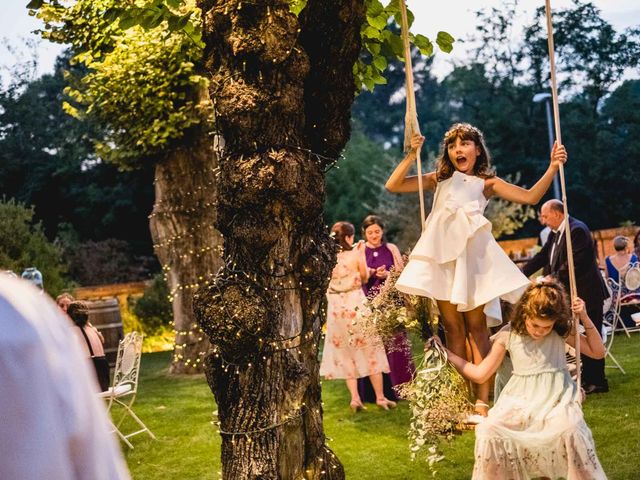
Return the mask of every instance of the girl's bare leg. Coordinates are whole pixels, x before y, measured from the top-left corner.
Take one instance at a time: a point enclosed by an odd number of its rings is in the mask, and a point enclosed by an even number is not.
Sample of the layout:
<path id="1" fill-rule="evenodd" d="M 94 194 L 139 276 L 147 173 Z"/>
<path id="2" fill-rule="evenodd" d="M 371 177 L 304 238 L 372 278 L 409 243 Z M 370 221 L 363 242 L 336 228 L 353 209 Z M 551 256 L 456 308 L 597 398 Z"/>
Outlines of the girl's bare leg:
<path id="1" fill-rule="evenodd" d="M 469 333 L 472 353 L 472 360 L 474 364 L 479 364 L 486 356 L 489 352 L 491 347 L 488 328 L 486 322 L 486 316 L 483 311 L 484 305 L 463 313 Z M 490 380 L 482 384 L 478 384 L 476 392 L 477 401 L 475 409 L 477 413 L 486 416 L 488 412 L 488 404 L 490 388 Z"/>
<path id="2" fill-rule="evenodd" d="M 456 305 L 446 301 L 437 300 L 437 303 L 443 322 L 446 338 L 447 348 L 462 358 L 466 358 L 465 338 L 466 334 L 463 314 L 457 311 Z"/>

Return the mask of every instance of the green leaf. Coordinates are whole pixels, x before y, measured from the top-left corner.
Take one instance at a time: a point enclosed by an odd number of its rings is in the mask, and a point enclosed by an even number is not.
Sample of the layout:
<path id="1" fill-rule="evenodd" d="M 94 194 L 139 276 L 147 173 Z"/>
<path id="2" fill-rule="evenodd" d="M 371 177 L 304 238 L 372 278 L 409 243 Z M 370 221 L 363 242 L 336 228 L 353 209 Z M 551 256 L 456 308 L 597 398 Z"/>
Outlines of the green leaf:
<path id="1" fill-rule="evenodd" d="M 387 61 L 385 57 L 383 56 L 376 55 L 373 59 L 373 65 L 380 71 L 384 71 L 387 67 Z"/>
<path id="2" fill-rule="evenodd" d="M 166 5 L 174 9 L 178 9 L 181 6 L 182 2 L 181 0 L 164 0 L 166 1 Z"/>
<path id="3" fill-rule="evenodd" d="M 446 32 L 440 31 L 437 35 L 436 42 L 441 50 L 447 53 L 451 52 L 453 48 L 453 44 L 455 40 L 450 34 Z"/>
<path id="4" fill-rule="evenodd" d="M 379 29 L 376 28 L 371 26 L 367 26 L 361 33 L 362 37 L 367 38 L 374 39 L 378 39 L 381 37 L 381 33 Z"/>
<path id="5" fill-rule="evenodd" d="M 398 57 L 402 57 L 404 52 L 404 46 L 401 37 L 390 32 L 390 33 L 385 40 L 392 54 Z"/>
<path id="6" fill-rule="evenodd" d="M 389 15 L 393 15 L 399 13 L 400 9 L 399 0 L 393 0 L 386 6 L 385 10 Z"/>
<path id="7" fill-rule="evenodd" d="M 179 18 L 176 25 L 178 30 L 183 29 L 188 24 L 191 14 L 192 13 L 189 13 Z"/>
<path id="8" fill-rule="evenodd" d="M 26 8 L 29 9 L 36 10 L 41 8 L 44 3 L 44 0 L 32 0 L 27 4 Z"/>
<path id="9" fill-rule="evenodd" d="M 290 0 L 289 5 L 289 11 L 293 13 L 294 15 L 298 16 L 302 10 L 306 7 L 307 1 L 308 0 Z"/>
<path id="10" fill-rule="evenodd" d="M 432 55 L 434 50 L 433 44 L 426 36 L 420 34 L 413 36 L 412 41 L 414 45 L 418 48 L 423 55 L 430 56 Z"/>
<path id="11" fill-rule="evenodd" d="M 141 17 L 128 15 L 124 14 L 126 15 L 121 17 L 118 25 L 120 29 L 125 30 L 126 30 L 135 26 L 139 24 L 142 19 Z"/>
<path id="12" fill-rule="evenodd" d="M 373 80 L 374 84 L 387 84 L 387 82 L 386 78 L 379 74 L 375 74 L 373 77 Z"/>
<path id="13" fill-rule="evenodd" d="M 380 15 L 385 9 L 382 4 L 379 0 L 369 0 L 366 2 L 367 14 L 369 16 L 375 16 L 373 17 Z M 393 0 L 397 2 L 399 0 Z"/>
<path id="14" fill-rule="evenodd" d="M 364 43 L 365 47 L 368 51 L 374 55 L 379 55 L 381 50 L 381 46 L 380 43 L 376 42 L 369 41 L 365 41 Z"/>
<path id="15" fill-rule="evenodd" d="M 121 8 L 110 8 L 104 13 L 103 18 L 107 23 L 112 23 L 119 18 L 123 11 Z"/>
<path id="16" fill-rule="evenodd" d="M 383 12 L 383 14 L 373 17 L 368 15 L 367 18 L 367 22 L 378 30 L 382 30 L 386 27 L 388 18 Z"/>
<path id="17" fill-rule="evenodd" d="M 362 79 L 363 83 L 367 89 L 367 90 L 372 91 L 374 90 L 375 84 L 372 79 L 368 77 L 365 77 Z"/>

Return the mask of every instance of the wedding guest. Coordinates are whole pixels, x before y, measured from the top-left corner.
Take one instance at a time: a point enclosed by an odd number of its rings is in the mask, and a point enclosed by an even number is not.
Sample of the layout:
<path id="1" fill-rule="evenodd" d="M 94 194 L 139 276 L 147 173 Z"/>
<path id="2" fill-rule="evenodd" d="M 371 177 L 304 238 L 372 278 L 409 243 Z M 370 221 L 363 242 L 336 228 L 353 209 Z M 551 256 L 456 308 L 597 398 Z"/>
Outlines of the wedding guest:
<path id="1" fill-rule="evenodd" d="M 615 251 L 614 255 L 607 256 L 605 260 L 606 270 L 605 270 L 607 277 L 613 279 L 615 282 L 620 283 L 620 279 L 623 278 L 630 266 L 638 262 L 638 258 L 635 253 L 631 252 L 629 240 L 623 236 L 616 236 L 613 240 L 613 244 Z"/>
<path id="2" fill-rule="evenodd" d="M 585 300 L 588 315 L 596 326 L 598 333 L 602 327 L 604 301 L 609 295 L 598 267 L 596 249 L 591 232 L 584 222 L 570 216 L 565 223 L 563 203 L 555 198 L 543 204 L 541 209 L 543 221 L 552 229 L 548 242 L 523 268 L 523 273 L 528 277 L 543 267 L 543 275 L 559 280 L 568 291 L 569 287 L 569 271 L 567 255 L 566 236 L 567 222 L 571 239 L 576 288 L 578 296 Z M 582 360 L 582 381 L 586 394 L 608 392 L 609 388 L 605 372 L 605 359 L 593 359 L 583 355 Z"/>
<path id="3" fill-rule="evenodd" d="M 380 217 L 373 215 L 369 215 L 362 222 L 362 234 L 365 240 L 365 255 L 369 278 L 363 286 L 364 294 L 370 298 L 377 295 L 381 286 L 385 283 L 392 267 L 398 270 L 402 269 L 404 264 L 398 247 L 392 243 L 386 242 L 384 235 L 384 225 Z M 400 399 L 393 387 L 410 381 L 415 370 L 411 357 L 411 345 L 406 332 L 398 332 L 385 348 L 390 370 L 388 374 L 383 374 L 383 383 L 385 396 L 394 400 Z M 361 397 L 365 402 L 375 402 L 375 393 L 368 378 L 358 379 L 358 390 Z"/>
<path id="4" fill-rule="evenodd" d="M 77 337 L 85 356 L 92 359 L 98 382 L 102 391 L 106 391 L 109 387 L 109 366 L 105 356 L 102 339 L 97 329 L 88 323 L 88 309 L 86 303 L 79 301 L 75 301 L 69 304 L 67 311 L 68 316 L 72 319 L 77 328 L 74 328 L 74 333 Z"/>
<path id="5" fill-rule="evenodd" d="M 68 306 L 76 299 L 68 292 L 64 292 L 62 293 L 56 297 L 56 303 L 60 309 L 67 313 Z"/>
<path id="6" fill-rule="evenodd" d="M 0 479 L 38 480 L 46 479 L 67 480 L 126 480 L 130 477 L 115 438 L 110 431 L 108 418 L 102 401 L 98 398 L 92 373 L 70 329 L 75 328 L 49 298 L 27 282 L 0 274 L 0 352 Z"/>
<path id="7" fill-rule="evenodd" d="M 351 396 L 350 407 L 355 412 L 364 409 L 357 387 L 357 379 L 368 376 L 375 391 L 377 405 L 384 409 L 394 408 L 396 404 L 384 396 L 382 384 L 382 373 L 390 370 L 381 339 L 368 335 L 358 327 L 357 317 L 365 299 L 362 286 L 368 278 L 363 249 L 363 245 L 359 243 L 359 248 L 352 248 L 356 229 L 349 222 L 338 222 L 331 228 L 331 233 L 340 251 L 337 255 L 337 263 L 333 270 L 327 293 L 327 328 L 319 373 L 328 380 L 344 378 Z"/>
<path id="8" fill-rule="evenodd" d="M 75 299 L 69 292 L 64 292 L 56 297 L 56 304 L 60 307 L 63 312 L 67 313 L 68 308 L 71 303 L 75 301 Z M 95 330 L 102 344 L 104 344 L 105 340 L 103 334 L 98 330 L 87 320 L 87 325 Z"/>

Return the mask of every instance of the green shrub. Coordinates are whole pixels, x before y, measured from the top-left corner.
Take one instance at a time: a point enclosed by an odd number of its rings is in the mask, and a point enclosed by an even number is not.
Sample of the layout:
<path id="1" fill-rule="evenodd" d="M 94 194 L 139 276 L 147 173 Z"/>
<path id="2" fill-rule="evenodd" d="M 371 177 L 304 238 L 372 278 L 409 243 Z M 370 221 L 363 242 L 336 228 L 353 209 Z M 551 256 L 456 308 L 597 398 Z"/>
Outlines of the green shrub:
<path id="1" fill-rule="evenodd" d="M 40 224 L 33 221 L 34 209 L 12 199 L 7 200 L 3 198 L 0 202 L 0 270 L 12 270 L 19 276 L 25 268 L 36 267 L 42 274 L 45 291 L 54 297 L 69 286 L 63 275 L 67 269 L 62 261 L 61 251 L 56 245 L 47 239 Z"/>
<path id="2" fill-rule="evenodd" d="M 172 307 L 169 297 L 169 289 L 162 275 L 158 274 L 153 278 L 152 282 L 145 290 L 143 296 L 135 301 L 132 311 L 139 320 L 143 327 L 145 335 L 153 335 L 157 334 L 165 327 L 169 326 L 173 316 Z"/>

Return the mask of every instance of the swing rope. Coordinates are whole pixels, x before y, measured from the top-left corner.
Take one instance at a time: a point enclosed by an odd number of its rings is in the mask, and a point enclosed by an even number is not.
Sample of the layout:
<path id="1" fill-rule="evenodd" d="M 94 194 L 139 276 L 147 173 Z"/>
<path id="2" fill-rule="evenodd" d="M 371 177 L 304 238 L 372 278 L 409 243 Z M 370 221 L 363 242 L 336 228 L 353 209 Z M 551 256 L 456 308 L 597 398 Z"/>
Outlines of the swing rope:
<path id="1" fill-rule="evenodd" d="M 408 22 L 407 17 L 407 12 L 405 0 L 400 0 L 401 20 L 401 36 L 404 48 L 405 72 L 406 104 L 404 146 L 404 152 L 410 151 L 411 139 L 414 134 L 420 134 L 420 130 L 417 118 L 415 95 L 414 89 L 412 63 L 410 47 Z M 419 147 L 416 152 L 416 160 L 421 220 L 421 229 L 424 230 L 425 226 L 425 211 L 422 174 L 420 154 L 421 149 Z"/>
<path id="2" fill-rule="evenodd" d="M 556 70 L 554 46 L 553 31 L 550 0 L 545 0 L 545 9 L 547 24 L 549 57 L 550 63 L 552 98 L 554 122 L 557 143 L 562 145 L 559 112 L 558 93 L 557 89 Z M 573 252 L 570 228 L 564 171 L 563 164 L 560 164 L 559 170 L 564 214 L 564 231 L 566 242 L 570 292 L 571 302 L 577 295 L 577 291 L 575 275 Z M 577 384 L 580 388 L 581 382 L 580 334 L 578 330 L 579 322 L 575 314 L 573 316 L 575 332 L 575 341 Z"/>

